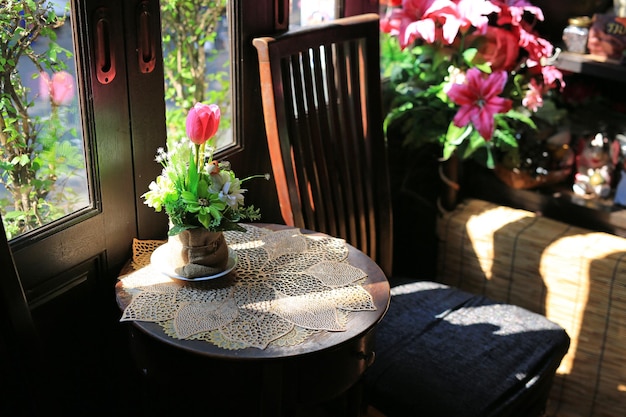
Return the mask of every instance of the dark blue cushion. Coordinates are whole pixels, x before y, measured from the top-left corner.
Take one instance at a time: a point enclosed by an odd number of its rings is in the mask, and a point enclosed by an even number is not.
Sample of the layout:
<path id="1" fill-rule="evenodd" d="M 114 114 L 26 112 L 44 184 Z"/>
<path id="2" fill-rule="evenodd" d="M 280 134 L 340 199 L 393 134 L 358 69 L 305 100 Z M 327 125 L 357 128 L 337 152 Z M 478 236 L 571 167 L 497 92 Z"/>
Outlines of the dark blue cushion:
<path id="1" fill-rule="evenodd" d="M 500 303 L 434 282 L 423 281 L 393 287 L 389 309 L 376 331 L 376 359 L 365 375 L 365 384 L 369 402 L 388 416 L 453 417 L 479 417 L 513 415 L 508 411 L 522 406 L 530 408 L 529 401 L 545 401 L 552 377 L 569 346 L 569 338 L 565 330 L 543 316 L 513 305 Z"/>

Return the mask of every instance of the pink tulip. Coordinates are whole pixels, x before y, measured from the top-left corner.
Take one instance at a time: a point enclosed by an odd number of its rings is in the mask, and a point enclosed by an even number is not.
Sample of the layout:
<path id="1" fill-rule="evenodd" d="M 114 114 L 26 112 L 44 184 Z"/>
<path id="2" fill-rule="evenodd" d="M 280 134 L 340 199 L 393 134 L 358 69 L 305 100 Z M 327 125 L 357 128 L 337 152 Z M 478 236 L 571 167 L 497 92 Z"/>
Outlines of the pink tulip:
<path id="1" fill-rule="evenodd" d="M 221 115 L 219 106 L 215 104 L 208 105 L 201 103 L 196 103 L 193 108 L 189 111 L 186 121 L 186 129 L 187 135 L 192 142 L 198 145 L 200 145 L 206 142 L 216 134 L 219 124 Z"/>
<path id="2" fill-rule="evenodd" d="M 40 92 L 40 96 L 43 98 L 51 98 L 52 103 L 57 106 L 70 104 L 74 95 L 75 84 L 72 75 L 65 71 L 53 73 L 52 80 L 47 73 L 41 71 L 39 84 Z"/>

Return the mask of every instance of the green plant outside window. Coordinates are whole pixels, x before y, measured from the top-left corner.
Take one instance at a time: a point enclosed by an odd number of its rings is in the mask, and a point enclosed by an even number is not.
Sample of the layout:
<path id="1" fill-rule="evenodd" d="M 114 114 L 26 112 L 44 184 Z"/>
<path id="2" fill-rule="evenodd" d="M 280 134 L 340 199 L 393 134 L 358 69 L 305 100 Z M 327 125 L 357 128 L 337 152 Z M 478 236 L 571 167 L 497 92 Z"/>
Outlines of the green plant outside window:
<path id="1" fill-rule="evenodd" d="M 75 79 L 75 69 L 71 47 L 71 32 L 66 9 L 48 0 L 7 0 L 0 5 L 0 72 L 0 210 L 7 235 L 9 239 L 50 223 L 88 204 L 84 155 Z"/>
<path id="2" fill-rule="evenodd" d="M 197 102 L 218 104 L 222 111 L 222 118 L 217 144 L 218 149 L 233 142 L 231 102 L 231 87 L 228 21 L 228 0 L 161 0 L 162 43 L 165 86 L 166 114 L 168 141 L 168 147 L 174 143 L 186 140 L 185 131 L 185 121 L 187 113 Z"/>
<path id="3" fill-rule="evenodd" d="M 13 238 L 59 219 L 72 212 L 88 205 L 85 159 L 75 82 L 75 64 L 73 59 L 68 2 L 64 9 L 60 1 L 43 0 L 5 1 L 0 7 L 0 23 L 4 29 L 0 34 L 0 112 L 0 210 L 8 239 Z M 217 141 L 218 149 L 233 143 L 231 124 L 231 88 L 227 0 L 161 0 L 162 38 L 168 142 L 180 140 L 184 134 L 185 113 L 197 102 L 218 103 L 223 110 L 221 135 Z M 60 30 L 66 42 L 59 42 Z"/>

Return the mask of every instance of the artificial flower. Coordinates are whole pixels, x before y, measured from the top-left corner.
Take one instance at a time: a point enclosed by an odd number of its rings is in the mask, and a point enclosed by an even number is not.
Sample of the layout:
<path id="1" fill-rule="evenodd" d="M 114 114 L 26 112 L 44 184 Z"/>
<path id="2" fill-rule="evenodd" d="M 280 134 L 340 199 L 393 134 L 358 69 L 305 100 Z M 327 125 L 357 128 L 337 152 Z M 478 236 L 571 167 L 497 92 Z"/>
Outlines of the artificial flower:
<path id="1" fill-rule="evenodd" d="M 512 152 L 518 147 L 519 130 L 527 126 L 536 127 L 533 118 L 551 92 L 564 86 L 562 73 L 550 63 L 555 53 L 554 45 L 534 32 L 534 23 L 544 19 L 542 11 L 526 0 L 403 0 L 400 6 L 391 7 L 381 21 L 381 30 L 384 34 L 381 49 L 381 67 L 393 90 L 388 114 L 385 120 L 385 128 L 392 126 L 405 137 L 404 145 L 417 146 L 431 142 L 442 144 L 442 159 L 447 159 L 455 152 L 463 159 L 472 158 L 491 168 L 495 166 L 496 152 Z"/>
<path id="2" fill-rule="evenodd" d="M 158 147 L 156 159 L 163 167 L 162 173 L 149 186 L 149 191 L 143 194 L 144 203 L 153 208 L 158 212 L 165 210 L 172 225 L 168 233 L 171 236 L 191 228 L 205 228 L 212 231 L 245 230 L 237 224 L 242 219 L 256 220 L 260 218 L 259 210 L 251 206 L 244 206 L 244 193 L 248 190 L 241 188 L 241 183 L 255 176 L 241 180 L 237 178 L 227 161 L 218 161 L 213 158 L 214 148 L 214 139 L 220 120 L 220 110 L 218 105 L 197 103 L 188 113 L 186 121 L 186 130 L 189 141 L 172 143 L 167 150 Z"/>
<path id="3" fill-rule="evenodd" d="M 507 113 L 512 107 L 512 100 L 500 97 L 507 80 L 507 74 L 503 70 L 486 75 L 476 68 L 472 68 L 467 71 L 466 83 L 453 85 L 448 94 L 452 101 L 460 106 L 453 120 L 457 127 L 463 127 L 471 123 L 486 141 L 491 140 L 494 128 L 494 116 L 499 113 Z"/>
<path id="4" fill-rule="evenodd" d="M 530 83 L 529 88 L 522 102 L 524 106 L 532 111 L 536 111 L 543 106 L 543 89 L 537 83 L 533 78 Z"/>
<path id="5" fill-rule="evenodd" d="M 210 104 L 196 103 L 192 109 L 190 110 L 186 119 L 186 131 L 187 135 L 192 142 L 197 145 L 203 144 L 215 135 L 219 126 L 221 115 L 220 108 L 215 104 Z"/>
<path id="6" fill-rule="evenodd" d="M 518 40 L 514 34 L 505 29 L 490 26 L 485 29 L 483 34 L 474 34 L 466 38 L 469 45 L 477 49 L 476 56 L 472 62 L 479 65 L 486 64 L 493 71 L 497 71 L 501 70 L 510 71 L 514 69 L 518 63 L 519 55 L 519 47 Z"/>

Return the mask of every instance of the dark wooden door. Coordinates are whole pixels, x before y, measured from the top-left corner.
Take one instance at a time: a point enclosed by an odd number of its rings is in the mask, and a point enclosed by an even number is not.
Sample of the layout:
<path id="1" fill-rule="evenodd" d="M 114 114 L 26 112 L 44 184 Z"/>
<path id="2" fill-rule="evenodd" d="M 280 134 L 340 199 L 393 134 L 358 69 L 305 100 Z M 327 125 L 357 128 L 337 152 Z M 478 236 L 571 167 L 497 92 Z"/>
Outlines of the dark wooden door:
<path id="1" fill-rule="evenodd" d="M 131 362 L 124 354 L 125 340 L 118 327 L 113 290 L 119 270 L 130 256 L 133 237 L 150 238 L 164 233 L 167 221 L 143 205 L 139 196 L 160 170 L 153 158 L 157 145 L 165 141 L 165 130 L 162 67 L 160 57 L 160 26 L 157 0 L 71 0 L 71 19 L 87 171 L 89 202 L 85 207 L 54 223 L 10 241 L 13 266 L 2 262 L 3 280 L 16 276 L 35 329 L 44 362 L 53 370 L 48 374 L 43 367 L 27 366 L 34 363 L 33 353 L 22 350 L 16 374 L 28 373 L 26 380 L 45 381 L 44 388 L 66 415 L 96 415 L 104 399 L 113 396 L 112 379 L 126 377 Z M 156 42 L 157 63 L 152 71 L 143 71 L 137 51 L 140 13 L 149 13 L 148 36 Z M 0 349 L 8 351 L 19 349 L 23 341 L 25 320 L 16 328 L 7 323 L 6 328 L 15 332 L 6 334 Z M 55 405 L 38 392 L 33 391 L 31 400 L 44 415 Z M 11 295 L 13 304 L 3 304 L 2 313 L 19 305 L 20 299 Z M 10 365 L 3 354 L 2 365 Z M 30 415 L 25 403 L 23 415 Z"/>
<path id="2" fill-rule="evenodd" d="M 95 1 L 74 0 L 71 17 L 80 100 L 90 199 L 88 206 L 53 224 L 23 238 L 14 239 L 11 244 L 15 261 L 28 302 L 35 316 L 51 321 L 47 307 L 59 300 L 71 299 L 79 304 L 86 300 L 88 311 L 93 303 L 92 294 L 104 294 L 98 290 L 112 286 L 114 276 L 129 255 L 132 238 L 141 233 L 140 229 L 150 230 L 148 216 L 139 206 L 136 191 L 135 178 L 147 178 L 159 169 L 134 163 L 145 137 L 156 137 L 164 130 L 164 113 L 162 77 L 158 69 L 139 78 L 133 44 L 136 39 L 138 1 L 103 0 Z M 150 103 L 149 108 L 131 103 L 138 90 L 142 90 L 143 99 Z M 98 66 L 106 65 L 108 72 L 106 79 L 100 76 Z M 150 1 L 151 5 L 158 23 L 158 2 Z M 74 319 L 86 311 L 73 310 Z M 107 64 L 101 64 L 103 54 Z M 160 93 L 160 100 L 152 100 Z"/>

